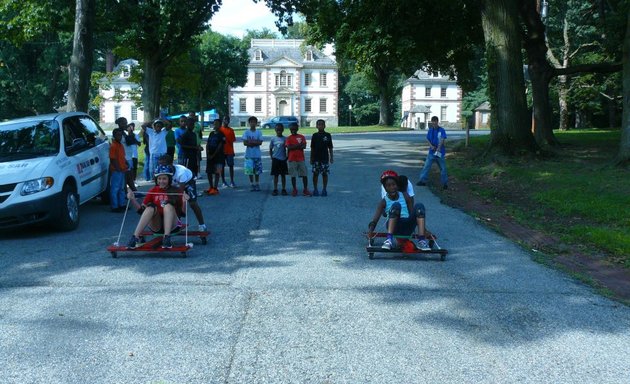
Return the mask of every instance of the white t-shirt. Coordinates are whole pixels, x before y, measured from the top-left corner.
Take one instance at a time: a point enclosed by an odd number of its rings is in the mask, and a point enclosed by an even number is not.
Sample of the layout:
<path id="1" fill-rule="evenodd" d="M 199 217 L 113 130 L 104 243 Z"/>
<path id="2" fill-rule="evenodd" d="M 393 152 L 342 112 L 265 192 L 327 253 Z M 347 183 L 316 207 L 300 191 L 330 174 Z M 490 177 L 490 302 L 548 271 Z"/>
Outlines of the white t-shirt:
<path id="1" fill-rule="evenodd" d="M 124 146 L 125 150 L 125 154 L 126 160 L 130 161 L 134 158 L 138 158 L 138 144 L 126 145 L 126 142 Z M 140 143 L 140 138 L 138 134 L 133 133 L 133 137 L 134 136 L 136 141 Z M 126 134 L 129 135 L 129 133 Z"/>
<path id="2" fill-rule="evenodd" d="M 176 164 L 174 164 L 175 170 L 175 172 L 173 176 L 173 183 L 181 184 L 185 184 L 193 178 L 193 174 L 191 170 L 186 167 L 182 165 Z"/>
<path id="3" fill-rule="evenodd" d="M 252 131 L 249 129 L 243 132 L 242 139 L 244 140 L 242 141 L 251 140 L 263 141 L 263 133 L 259 130 Z M 246 147 L 245 154 L 245 158 L 261 158 L 262 156 L 260 146 L 256 146 L 254 147 Z"/>
<path id="4" fill-rule="evenodd" d="M 167 152 L 166 138 L 167 132 L 164 128 L 158 133 L 151 127 L 147 127 L 146 132 L 149 137 L 149 148 L 151 155 L 158 154 L 166 154 Z"/>
<path id="5" fill-rule="evenodd" d="M 412 184 L 408 179 L 407 188 L 407 193 L 410 197 L 414 197 L 415 195 Z M 386 194 L 387 194 L 382 184 L 381 185 L 381 198 L 385 198 Z"/>

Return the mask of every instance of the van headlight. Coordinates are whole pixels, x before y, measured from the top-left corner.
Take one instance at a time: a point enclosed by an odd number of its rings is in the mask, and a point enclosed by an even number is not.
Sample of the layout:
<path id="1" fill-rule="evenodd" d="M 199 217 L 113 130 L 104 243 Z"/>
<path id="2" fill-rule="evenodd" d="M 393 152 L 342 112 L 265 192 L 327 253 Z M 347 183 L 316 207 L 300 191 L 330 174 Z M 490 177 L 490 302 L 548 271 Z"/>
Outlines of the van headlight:
<path id="1" fill-rule="evenodd" d="M 54 183 L 54 179 L 51 177 L 43 177 L 43 178 L 32 180 L 25 182 L 23 186 L 22 185 L 21 195 L 28 195 L 43 191 L 51 188 Z"/>

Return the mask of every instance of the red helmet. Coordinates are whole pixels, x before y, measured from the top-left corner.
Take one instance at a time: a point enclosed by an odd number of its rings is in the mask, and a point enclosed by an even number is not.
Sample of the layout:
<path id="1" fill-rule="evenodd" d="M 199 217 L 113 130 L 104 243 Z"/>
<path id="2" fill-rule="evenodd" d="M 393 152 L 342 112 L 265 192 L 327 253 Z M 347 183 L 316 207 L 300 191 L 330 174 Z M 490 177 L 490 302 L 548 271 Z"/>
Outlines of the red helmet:
<path id="1" fill-rule="evenodd" d="M 380 179 L 382 183 L 385 179 L 390 177 L 394 178 L 398 178 L 398 174 L 395 171 L 391 170 L 386 170 L 381 174 L 381 178 Z"/>

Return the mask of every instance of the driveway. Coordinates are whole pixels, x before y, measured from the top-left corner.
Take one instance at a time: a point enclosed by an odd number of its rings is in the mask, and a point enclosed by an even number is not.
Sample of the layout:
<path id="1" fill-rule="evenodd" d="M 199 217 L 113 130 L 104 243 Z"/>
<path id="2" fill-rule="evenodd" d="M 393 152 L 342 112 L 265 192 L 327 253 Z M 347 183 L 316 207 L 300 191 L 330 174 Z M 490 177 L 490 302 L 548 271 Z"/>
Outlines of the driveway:
<path id="1" fill-rule="evenodd" d="M 114 260 L 104 249 L 117 239 L 123 217 L 94 202 L 82 207 L 82 220 L 79 230 L 67 234 L 34 229 L 0 234 L 0 383 L 514 383 L 630 383 L 630 308 L 601 297 L 567 276 L 533 262 L 530 254 L 457 210 L 445 206 L 425 188 L 416 188 L 416 200 L 426 204 L 428 227 L 450 253 L 444 263 L 437 257 L 409 259 L 367 259 L 363 234 L 379 199 L 379 175 L 389 167 L 417 181 L 423 140 L 417 132 L 335 135 L 335 158 L 327 198 L 270 196 L 269 159 L 264 159 L 265 173 L 261 180 L 262 192 L 249 192 L 242 171 L 242 150 L 237 156 L 237 189 L 222 190 L 219 196 L 199 198 L 212 234 L 206 246 L 197 243 L 186 258 L 127 253 Z M 131 213 L 120 240 L 126 242 L 138 217 Z"/>

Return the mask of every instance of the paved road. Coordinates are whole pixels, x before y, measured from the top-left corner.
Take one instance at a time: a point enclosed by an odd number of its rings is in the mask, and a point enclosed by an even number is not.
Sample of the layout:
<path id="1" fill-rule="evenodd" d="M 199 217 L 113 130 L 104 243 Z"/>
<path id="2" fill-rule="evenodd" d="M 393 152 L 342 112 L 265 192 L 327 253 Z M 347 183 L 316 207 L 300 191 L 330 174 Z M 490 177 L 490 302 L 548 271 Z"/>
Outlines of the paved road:
<path id="1" fill-rule="evenodd" d="M 224 190 L 219 197 L 203 197 L 201 201 L 213 233 L 207 246 L 196 245 L 186 259 L 132 254 L 113 260 L 104 248 L 116 239 L 122 217 L 93 202 L 83 207 L 81 229 L 71 233 L 55 233 L 39 230 L 0 236 L 0 383 L 516 383 L 630 383 L 630 309 L 595 294 L 592 290 L 559 273 L 532 262 L 529 254 L 459 211 L 445 206 L 424 188 L 417 191 L 417 199 L 427 204 L 429 228 L 441 237 L 441 244 L 451 250 L 447 261 L 388 259 L 368 260 L 364 251 L 365 240 L 362 236 L 378 198 L 378 177 L 383 168 L 394 168 L 417 179 L 420 137 L 411 133 L 336 135 L 336 159 L 327 198 L 275 197 L 266 192 L 252 193 L 243 188 Z M 262 187 L 269 190 L 269 176 L 266 172 Z M 124 229 L 124 241 L 131 231 L 131 222 Z M 237 183 L 245 184 L 239 168 Z"/>

